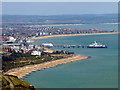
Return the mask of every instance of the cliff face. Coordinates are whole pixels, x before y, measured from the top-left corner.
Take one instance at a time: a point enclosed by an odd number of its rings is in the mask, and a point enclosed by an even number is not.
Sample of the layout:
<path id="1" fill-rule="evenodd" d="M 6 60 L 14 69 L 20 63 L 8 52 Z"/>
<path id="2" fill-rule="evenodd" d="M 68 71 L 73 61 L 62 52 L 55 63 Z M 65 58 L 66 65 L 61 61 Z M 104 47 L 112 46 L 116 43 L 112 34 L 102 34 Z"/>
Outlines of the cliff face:
<path id="1" fill-rule="evenodd" d="M 27 90 L 37 90 L 34 88 L 35 87 L 31 85 L 31 84 L 20 79 L 16 76 L 10 75 L 1 75 L 0 77 L 0 81 L 2 81 L 2 90 L 9 90 L 14 89 Z"/>

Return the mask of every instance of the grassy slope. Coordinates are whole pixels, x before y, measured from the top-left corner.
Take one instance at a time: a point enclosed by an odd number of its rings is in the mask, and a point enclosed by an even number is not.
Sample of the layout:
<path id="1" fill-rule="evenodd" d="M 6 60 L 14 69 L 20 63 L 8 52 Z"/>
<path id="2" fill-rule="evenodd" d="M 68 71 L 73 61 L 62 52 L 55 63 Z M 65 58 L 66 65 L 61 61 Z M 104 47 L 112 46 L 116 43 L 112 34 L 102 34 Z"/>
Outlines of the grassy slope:
<path id="1" fill-rule="evenodd" d="M 35 90 L 35 89 L 32 85 L 27 82 L 24 81 L 20 79 L 16 76 L 10 75 L 5 75 L 6 76 L 11 80 L 13 84 L 15 89 L 28 90 Z M 2 90 L 10 90 L 10 84 L 5 78 L 3 74 L 1 77 L 2 81 Z"/>

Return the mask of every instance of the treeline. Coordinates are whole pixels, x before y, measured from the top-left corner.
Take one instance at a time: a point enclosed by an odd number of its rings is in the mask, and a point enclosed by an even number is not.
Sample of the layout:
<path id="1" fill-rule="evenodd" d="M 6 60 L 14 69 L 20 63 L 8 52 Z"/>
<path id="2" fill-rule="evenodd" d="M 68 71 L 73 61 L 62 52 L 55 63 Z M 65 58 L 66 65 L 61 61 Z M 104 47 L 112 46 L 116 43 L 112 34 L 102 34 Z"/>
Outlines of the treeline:
<path id="1" fill-rule="evenodd" d="M 52 56 L 46 53 L 42 53 L 41 57 L 37 56 L 33 56 L 28 53 L 23 54 L 25 53 L 19 53 L 13 52 L 15 53 L 11 53 L 11 55 L 6 55 L 5 53 L 2 57 L 2 70 L 5 72 L 13 68 L 17 68 L 22 67 L 27 65 L 31 65 L 38 64 L 48 61 L 60 59 L 65 58 L 62 56 Z"/>

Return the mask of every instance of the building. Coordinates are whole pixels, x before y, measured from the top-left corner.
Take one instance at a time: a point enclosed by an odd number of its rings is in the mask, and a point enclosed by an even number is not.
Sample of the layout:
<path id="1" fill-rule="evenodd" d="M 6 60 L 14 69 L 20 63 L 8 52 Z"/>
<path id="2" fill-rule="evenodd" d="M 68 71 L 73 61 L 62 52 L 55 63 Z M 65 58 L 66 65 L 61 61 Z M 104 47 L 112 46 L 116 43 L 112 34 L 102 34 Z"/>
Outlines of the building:
<path id="1" fill-rule="evenodd" d="M 13 37 L 9 37 L 8 40 L 10 42 L 15 42 L 16 39 Z"/>
<path id="2" fill-rule="evenodd" d="M 41 56 L 41 52 L 39 51 L 32 51 L 31 55 L 34 55 Z"/>
<path id="3" fill-rule="evenodd" d="M 30 50 L 35 48 L 35 45 L 30 44 L 28 47 L 29 50 L 30 48 Z"/>

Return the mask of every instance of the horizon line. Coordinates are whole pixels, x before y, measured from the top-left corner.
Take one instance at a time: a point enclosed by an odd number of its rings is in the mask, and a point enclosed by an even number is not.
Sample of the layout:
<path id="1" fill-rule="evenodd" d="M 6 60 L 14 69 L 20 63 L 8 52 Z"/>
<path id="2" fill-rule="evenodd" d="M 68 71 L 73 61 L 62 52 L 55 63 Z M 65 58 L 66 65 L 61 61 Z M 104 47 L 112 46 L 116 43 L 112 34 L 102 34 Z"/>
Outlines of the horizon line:
<path id="1" fill-rule="evenodd" d="M 38 15 L 37 13 L 36 16 L 53 16 L 62 15 L 60 16 L 65 15 L 103 15 L 107 14 L 105 15 L 110 14 L 120 14 L 118 13 L 96 13 L 92 14 L 55 14 L 51 15 L 53 14 L 49 15 Z M 22 15 L 20 16 L 24 15 L 31 16 L 29 15 L 34 15 L 36 14 L 13 14 L 16 15 Z M 12 14 L 1 14 L 4 15 L 14 15 Z"/>

